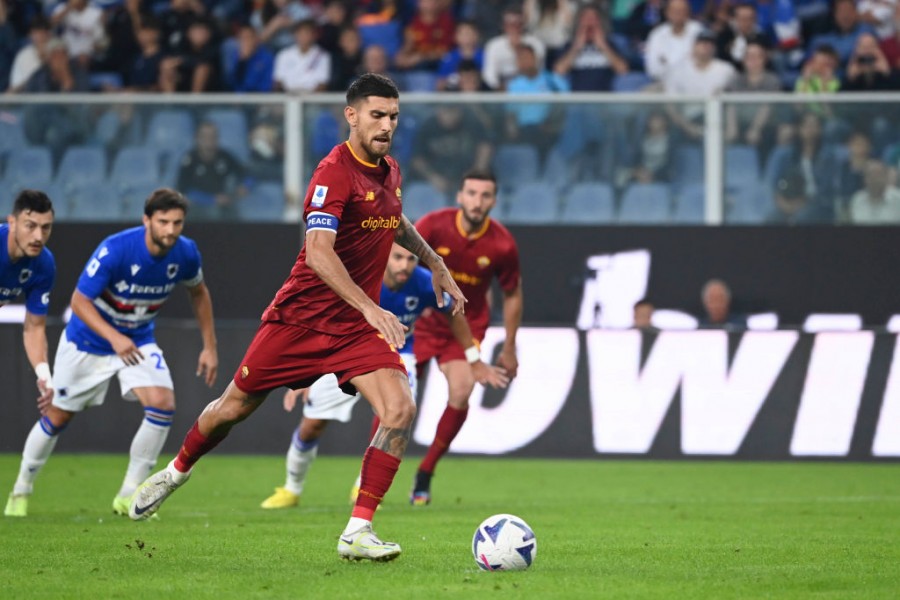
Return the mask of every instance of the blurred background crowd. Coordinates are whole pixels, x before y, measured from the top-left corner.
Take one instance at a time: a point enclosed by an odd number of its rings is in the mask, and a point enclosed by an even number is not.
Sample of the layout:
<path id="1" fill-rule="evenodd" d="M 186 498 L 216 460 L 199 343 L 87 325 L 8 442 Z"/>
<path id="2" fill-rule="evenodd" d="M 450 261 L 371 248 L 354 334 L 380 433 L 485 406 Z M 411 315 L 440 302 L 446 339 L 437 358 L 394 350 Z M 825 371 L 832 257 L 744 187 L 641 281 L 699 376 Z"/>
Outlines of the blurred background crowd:
<path id="1" fill-rule="evenodd" d="M 723 92 L 783 94 L 788 100 L 724 104 L 725 221 L 736 223 L 900 223 L 900 192 L 894 186 L 900 159 L 900 129 L 894 103 L 859 104 L 850 93 L 900 90 L 900 3 L 896 0 L 523 0 L 15 0 L 0 0 L 0 84 L 7 92 L 0 118 L 3 189 L 11 192 L 35 181 L 53 181 L 73 216 L 87 219 L 129 213 L 128 199 L 161 182 L 181 187 L 205 218 L 275 218 L 282 213 L 285 140 L 283 104 L 248 104 L 172 107 L 117 102 L 110 106 L 16 104 L 16 94 L 77 92 L 160 93 L 293 93 L 305 98 L 304 172 L 346 135 L 339 102 L 314 100 L 319 92 L 341 92 L 361 72 L 381 72 L 394 78 L 404 92 L 433 93 L 434 100 L 405 109 L 394 151 L 412 188 L 413 212 L 449 202 L 460 175 L 471 167 L 494 167 L 500 177 L 506 216 L 526 222 L 704 222 L 704 99 Z M 456 102 L 453 91 L 505 97 L 531 93 L 560 94 L 557 103 Z M 643 92 L 659 101 L 591 104 L 572 101 L 579 92 Z"/>

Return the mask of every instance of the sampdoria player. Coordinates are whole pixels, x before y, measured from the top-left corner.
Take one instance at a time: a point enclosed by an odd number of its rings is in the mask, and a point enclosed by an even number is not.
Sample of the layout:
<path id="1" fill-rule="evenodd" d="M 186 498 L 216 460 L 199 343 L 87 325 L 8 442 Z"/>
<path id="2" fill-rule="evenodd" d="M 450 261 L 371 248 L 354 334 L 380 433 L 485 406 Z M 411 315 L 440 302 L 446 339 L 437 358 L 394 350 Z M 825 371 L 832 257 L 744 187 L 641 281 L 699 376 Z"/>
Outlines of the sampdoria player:
<path id="1" fill-rule="evenodd" d="M 262 317 L 263 321 L 223 396 L 208 405 L 187 435 L 178 455 L 166 468 L 150 477 L 136 492 L 129 511 L 133 520 L 151 516 L 172 492 L 187 480 L 195 463 L 224 439 L 235 424 L 249 416 L 275 388 L 306 388 L 323 375 L 334 373 L 341 387 L 350 394 L 359 390 L 382 420 L 362 461 L 360 492 L 350 518 L 338 542 L 337 553 L 345 559 L 391 560 L 401 553 L 399 544 L 381 541 L 373 531 L 371 522 L 375 511 L 393 481 L 406 448 L 415 411 L 406 370 L 396 350 L 405 346 L 405 329 L 396 316 L 378 305 L 383 273 L 394 241 L 416 254 L 431 271 L 438 306 L 442 306 L 444 291 L 455 301 L 451 312 L 462 312 L 466 300 L 440 258 L 423 240 L 401 210 L 401 176 L 396 162 L 387 156 L 399 116 L 399 93 L 394 83 L 384 76 L 368 73 L 357 79 L 348 90 L 344 115 L 350 127 L 349 141 L 338 145 L 320 162 L 311 179 L 304 202 L 306 241 L 289 276 Z"/>
<path id="2" fill-rule="evenodd" d="M 159 310 L 180 282 L 187 287 L 203 341 L 196 372 L 211 386 L 215 378 L 218 362 L 211 298 L 203 279 L 200 254 L 194 242 L 182 235 L 188 201 L 176 190 L 163 188 L 155 191 L 146 199 L 142 227 L 131 228 L 106 238 L 93 253 L 79 279 L 71 300 L 73 315 L 61 337 L 54 362 L 55 396 L 27 437 L 19 473 L 7 506 L 7 513 L 25 517 L 34 480 L 54 449 L 59 435 L 77 412 L 103 403 L 112 377 L 117 376 L 125 400 L 139 400 L 144 408 L 144 418 L 132 442 L 126 476 L 112 504 L 114 513 L 125 515 L 135 489 L 153 468 L 170 429 L 175 407 L 172 378 L 161 349 L 154 340 L 154 320 Z"/>
<path id="3" fill-rule="evenodd" d="M 303 417 L 292 438 L 286 461 L 286 480 L 283 487 L 276 487 L 274 494 L 260 504 L 263 509 L 278 509 L 296 506 L 302 493 L 309 468 L 317 456 L 319 439 L 330 421 L 348 422 L 360 395 L 349 395 L 342 392 L 334 375 L 330 374 L 321 378 L 306 390 L 290 390 L 286 393 L 284 403 L 286 411 L 292 410 L 298 397 L 304 398 Z M 448 312 L 452 305 L 449 295 L 444 295 L 444 307 L 438 308 L 431 280 L 431 273 L 419 266 L 417 257 L 401 246 L 394 244 L 384 273 L 380 295 L 380 306 L 395 314 L 403 325 L 408 326 L 405 343 L 400 352 L 400 357 L 406 367 L 413 399 L 416 399 L 416 362 L 414 354 L 414 322 L 424 310 L 430 309 Z M 471 365 L 475 381 L 495 387 L 504 387 L 508 381 L 502 369 L 484 364 L 479 360 Z M 473 338 L 465 316 L 459 312 L 449 317 L 451 329 L 459 343 L 471 345 Z M 351 503 L 356 501 L 360 482 L 358 477 L 351 492 Z"/>
<path id="4" fill-rule="evenodd" d="M 469 300 L 465 315 L 477 343 L 483 339 L 490 320 L 488 300 L 492 279 L 496 277 L 503 294 L 502 309 L 506 335 L 497 363 L 511 380 L 517 375 L 516 335 L 522 319 L 523 302 L 517 245 L 508 230 L 488 216 L 496 202 L 497 184 L 492 173 L 472 171 L 464 175 L 457 196 L 458 208 L 441 209 L 423 216 L 416 225 L 423 238 L 444 260 L 458 285 Z M 431 503 L 430 484 L 438 462 L 463 426 L 468 413 L 468 400 L 476 382 L 469 364 L 480 358 L 477 347 L 463 345 L 453 336 L 446 321 L 437 315 L 425 315 L 417 324 L 416 357 L 421 366 L 435 358 L 448 383 L 449 393 L 448 403 L 438 423 L 435 437 L 418 468 L 410 500 L 414 506 Z"/>

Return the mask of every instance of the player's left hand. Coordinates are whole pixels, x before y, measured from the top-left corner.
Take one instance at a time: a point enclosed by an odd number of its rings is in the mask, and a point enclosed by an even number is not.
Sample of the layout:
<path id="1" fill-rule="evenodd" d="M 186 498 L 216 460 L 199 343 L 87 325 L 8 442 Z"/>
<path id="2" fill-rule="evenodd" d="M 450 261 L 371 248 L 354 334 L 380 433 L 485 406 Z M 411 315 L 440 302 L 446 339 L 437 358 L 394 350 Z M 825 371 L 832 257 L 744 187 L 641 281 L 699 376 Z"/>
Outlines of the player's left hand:
<path id="1" fill-rule="evenodd" d="M 448 293 L 453 300 L 452 315 L 461 314 L 465 313 L 465 304 L 467 300 L 446 267 L 442 265 L 440 268 L 436 269 L 432 272 L 432 284 L 436 295 L 438 307 L 444 308 L 444 292 Z"/>
<path id="2" fill-rule="evenodd" d="M 507 376 L 505 368 L 488 365 L 481 361 L 477 361 L 471 365 L 473 376 L 478 383 L 489 386 L 496 389 L 502 389 L 507 387 L 510 380 Z"/>
<path id="3" fill-rule="evenodd" d="M 203 376 L 205 382 L 208 387 L 212 387 L 217 375 L 218 359 L 216 350 L 204 348 L 201 352 L 199 356 L 196 374 L 198 377 Z"/>
<path id="4" fill-rule="evenodd" d="M 49 383 L 42 379 L 37 379 L 37 386 L 40 393 L 39 397 L 37 399 L 37 404 L 40 414 L 44 415 L 51 405 L 54 394 L 54 390 L 52 386 L 47 384 Z"/>
<path id="5" fill-rule="evenodd" d="M 306 404 L 308 400 L 309 388 L 303 388 L 295 390 L 288 389 L 283 399 L 283 407 L 286 412 L 291 412 L 295 407 L 299 399 L 301 404 Z"/>
<path id="6" fill-rule="evenodd" d="M 518 368 L 518 362 L 515 350 L 515 348 L 508 348 L 504 346 L 497 359 L 497 365 L 505 369 L 507 375 L 510 381 L 516 377 Z"/>

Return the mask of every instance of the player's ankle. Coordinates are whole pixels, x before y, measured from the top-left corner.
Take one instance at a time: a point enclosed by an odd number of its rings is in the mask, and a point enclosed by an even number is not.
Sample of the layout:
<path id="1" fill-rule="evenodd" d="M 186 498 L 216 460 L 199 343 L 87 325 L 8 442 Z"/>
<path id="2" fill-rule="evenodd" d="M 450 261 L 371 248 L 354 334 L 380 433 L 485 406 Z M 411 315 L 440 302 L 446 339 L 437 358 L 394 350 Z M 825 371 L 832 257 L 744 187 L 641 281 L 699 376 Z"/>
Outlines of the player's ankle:
<path id="1" fill-rule="evenodd" d="M 192 470 L 191 468 L 186 471 L 181 471 L 177 465 L 177 458 L 169 462 L 166 469 L 170 474 L 174 483 L 179 485 L 188 479 Z"/>

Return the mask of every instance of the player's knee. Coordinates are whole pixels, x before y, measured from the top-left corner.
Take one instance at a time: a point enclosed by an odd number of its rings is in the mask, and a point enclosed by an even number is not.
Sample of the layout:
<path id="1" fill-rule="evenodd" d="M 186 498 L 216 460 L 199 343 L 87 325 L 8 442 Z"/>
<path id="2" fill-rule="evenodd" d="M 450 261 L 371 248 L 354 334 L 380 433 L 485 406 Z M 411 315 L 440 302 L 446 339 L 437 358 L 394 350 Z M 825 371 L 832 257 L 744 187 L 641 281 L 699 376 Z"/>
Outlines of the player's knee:
<path id="1" fill-rule="evenodd" d="M 389 428 L 405 429 L 411 425 L 416 415 L 416 409 L 415 404 L 406 401 L 389 404 L 384 410 L 384 414 L 380 416 L 382 425 Z"/>
<path id="2" fill-rule="evenodd" d="M 449 382 L 449 402 L 454 406 L 466 404 L 467 405 L 469 397 L 474 389 L 475 383 L 474 377 L 470 373 L 466 373 L 455 378 Z"/>
<path id="3" fill-rule="evenodd" d="M 74 415 L 74 413 L 60 409 L 51 405 L 45 415 L 52 425 L 54 429 L 60 432 L 68 425 Z"/>
<path id="4" fill-rule="evenodd" d="M 160 388 L 158 390 L 154 390 L 148 397 L 145 406 L 147 407 L 170 412 L 175 410 L 175 399 L 174 394 L 171 390 Z"/>

